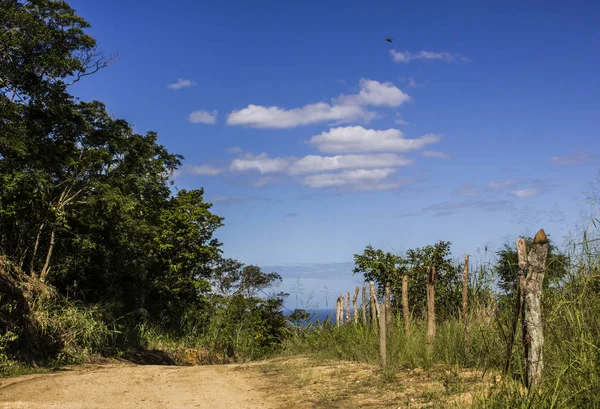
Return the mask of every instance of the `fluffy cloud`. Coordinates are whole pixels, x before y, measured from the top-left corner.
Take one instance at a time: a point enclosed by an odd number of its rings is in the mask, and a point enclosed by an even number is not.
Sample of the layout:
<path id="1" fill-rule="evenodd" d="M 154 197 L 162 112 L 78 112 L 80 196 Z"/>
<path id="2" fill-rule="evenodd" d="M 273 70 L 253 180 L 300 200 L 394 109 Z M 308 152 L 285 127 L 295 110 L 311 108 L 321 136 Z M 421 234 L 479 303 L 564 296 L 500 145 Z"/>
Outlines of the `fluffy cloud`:
<path id="1" fill-rule="evenodd" d="M 511 180 L 506 180 L 504 181 L 493 181 L 488 183 L 488 188 L 493 190 L 497 190 L 504 189 L 514 186 L 516 184 L 515 181 Z"/>
<path id="2" fill-rule="evenodd" d="M 518 189 L 511 192 L 511 195 L 516 196 L 514 197 L 522 198 L 535 196 L 541 193 L 541 189 L 537 188 L 525 188 L 523 189 Z"/>
<path id="3" fill-rule="evenodd" d="M 191 165 L 183 164 L 177 172 L 181 174 L 188 174 L 208 176 L 216 176 L 222 174 L 226 169 L 216 167 L 211 165 Z"/>
<path id="4" fill-rule="evenodd" d="M 197 111 L 193 111 L 189 116 L 189 122 L 194 123 L 215 124 L 217 119 L 217 110 L 211 112 L 199 110 Z"/>
<path id="5" fill-rule="evenodd" d="M 332 153 L 375 152 L 397 152 L 402 153 L 421 149 L 427 145 L 435 143 L 440 140 L 440 136 L 433 134 L 426 134 L 420 138 L 412 139 L 406 139 L 401 131 L 396 129 L 378 130 L 370 129 L 366 129 L 360 126 L 350 126 L 333 128 L 311 138 L 309 143 L 317 147 L 321 152 Z"/>
<path id="6" fill-rule="evenodd" d="M 296 174 L 309 173 L 325 171 L 332 171 L 346 169 L 369 168 L 387 168 L 411 165 L 413 160 L 399 155 L 386 153 L 387 154 L 359 155 L 340 155 L 327 157 L 327 156 L 310 155 L 306 156 L 292 164 L 289 169 L 289 173 Z"/>
<path id="7" fill-rule="evenodd" d="M 367 185 L 376 186 L 380 182 L 395 172 L 396 169 L 388 168 L 382 169 L 359 169 L 343 171 L 339 173 L 326 173 L 307 176 L 304 180 L 304 184 L 311 188 L 318 188 L 350 186 L 360 190 L 366 190 L 370 187 Z M 386 183 L 386 187 L 392 185 Z"/>
<path id="8" fill-rule="evenodd" d="M 402 52 L 391 49 L 390 52 L 392 58 L 395 62 L 407 64 L 414 60 L 439 60 L 449 62 L 466 61 L 470 61 L 469 59 L 461 55 L 457 54 L 453 54 L 446 52 L 436 52 L 426 51 L 414 52 L 406 51 Z"/>
<path id="9" fill-rule="evenodd" d="M 361 79 L 359 94 L 343 95 L 334 99 L 331 103 L 321 102 L 290 109 L 283 108 L 275 106 L 249 105 L 245 108 L 233 111 L 228 115 L 227 124 L 231 125 L 248 126 L 258 128 L 277 128 L 282 129 L 300 126 L 333 121 L 339 123 L 344 123 L 361 120 L 367 122 L 376 117 L 375 113 L 366 109 L 367 106 L 385 106 L 394 107 L 410 100 L 409 96 L 391 83 L 382 83 L 373 80 Z"/>
<path id="10" fill-rule="evenodd" d="M 445 153 L 437 151 L 424 151 L 422 154 L 422 156 L 433 158 L 437 158 L 444 159 L 449 158 L 449 155 Z"/>
<path id="11" fill-rule="evenodd" d="M 166 85 L 171 89 L 178 89 L 190 87 L 193 87 L 197 85 L 194 81 L 187 79 L 182 79 L 180 78 L 174 83 Z"/>
<path id="12" fill-rule="evenodd" d="M 289 160 L 284 158 L 269 158 L 268 153 L 262 153 L 258 155 L 254 155 L 250 153 L 246 153 L 241 157 L 233 160 L 230 167 L 231 171 L 236 172 L 257 171 L 262 174 L 269 173 L 277 173 L 285 171 L 289 165 Z"/>
<path id="13" fill-rule="evenodd" d="M 550 158 L 550 162 L 556 165 L 568 165 L 570 166 L 586 164 L 592 160 L 592 155 L 588 153 L 575 153 L 571 154 L 559 156 L 555 156 Z"/>
<path id="14" fill-rule="evenodd" d="M 377 81 L 365 79 L 361 79 L 360 84 L 360 91 L 358 94 L 350 95 L 343 95 L 337 98 L 336 103 L 343 105 L 359 105 L 382 106 L 395 107 L 411 100 L 409 96 L 391 83 L 387 82 L 381 83 Z"/>
<path id="15" fill-rule="evenodd" d="M 362 107 L 353 105 L 332 105 L 322 102 L 320 103 L 306 105 L 300 108 L 288 109 L 281 108 L 274 106 L 267 107 L 258 105 L 250 105 L 243 109 L 231 112 L 228 117 L 227 122 L 228 125 L 241 125 L 259 128 L 293 128 L 299 126 L 331 121 L 339 121 L 343 122 L 359 120 L 359 119 L 368 120 L 373 118 L 374 114 L 370 112 L 366 112 Z"/>

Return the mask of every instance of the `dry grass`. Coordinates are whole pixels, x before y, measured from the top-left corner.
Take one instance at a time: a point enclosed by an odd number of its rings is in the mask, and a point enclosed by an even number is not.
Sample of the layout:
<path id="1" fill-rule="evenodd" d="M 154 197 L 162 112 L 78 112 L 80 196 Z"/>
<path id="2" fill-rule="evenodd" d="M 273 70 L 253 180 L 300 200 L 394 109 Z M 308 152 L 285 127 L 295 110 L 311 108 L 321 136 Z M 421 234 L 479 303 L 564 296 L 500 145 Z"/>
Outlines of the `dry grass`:
<path id="1" fill-rule="evenodd" d="M 495 379 L 490 373 L 485 375 L 472 370 L 448 370 L 445 366 L 433 367 L 429 370 L 415 369 L 392 373 L 387 373 L 376 366 L 358 362 L 326 360 L 312 356 L 294 356 L 267 360 L 244 365 L 248 369 L 255 368 L 262 372 L 273 387 L 270 392 L 285 400 L 289 407 L 308 408 L 436 408 L 444 407 L 455 408 L 471 407 L 474 395 L 483 393 Z"/>

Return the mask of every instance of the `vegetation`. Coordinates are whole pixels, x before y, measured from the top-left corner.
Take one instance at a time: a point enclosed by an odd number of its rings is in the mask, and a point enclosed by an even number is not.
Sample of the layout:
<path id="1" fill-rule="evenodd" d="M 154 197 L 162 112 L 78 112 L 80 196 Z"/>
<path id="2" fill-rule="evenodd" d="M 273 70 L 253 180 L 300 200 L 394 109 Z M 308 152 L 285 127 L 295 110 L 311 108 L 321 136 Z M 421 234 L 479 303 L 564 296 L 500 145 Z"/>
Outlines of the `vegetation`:
<path id="1" fill-rule="evenodd" d="M 28 285 L 48 284 L 54 295 L 21 302 L 20 309 L 31 316 L 18 316 L 29 325 L 18 325 L 7 311 L 5 329 L 15 325 L 20 331 L 2 330 L 2 351 L 17 359 L 25 359 L 28 347 L 25 327 L 58 341 L 56 348 L 44 348 L 41 356 L 30 357 L 29 362 L 77 362 L 88 353 L 103 352 L 117 346 L 129 347 L 145 345 L 142 334 L 167 333 L 172 339 L 185 340 L 233 355 L 257 356 L 268 351 L 278 339 L 285 322 L 280 310 L 283 294 L 264 297 L 263 291 L 280 280 L 278 275 L 264 273 L 258 268 L 223 259 L 220 242 L 213 236 L 224 220 L 212 212 L 202 189 L 171 191 L 171 176 L 184 159 L 159 144 L 156 132 L 136 133 L 128 122 L 110 116 L 100 101 L 81 101 L 69 92 L 71 85 L 108 66 L 111 60 L 98 52 L 95 40 L 85 32 L 89 25 L 64 1 L 38 0 L 0 0 L 0 255 L 6 260 L 3 274 L 28 275 Z M 17 289 L 24 281 L 21 277 L 6 288 Z M 152 326 L 156 330 L 139 332 Z"/>
<path id="2" fill-rule="evenodd" d="M 331 323 L 309 324 L 307 312 L 299 309 L 287 320 L 281 311 L 286 294 L 269 292 L 282 277 L 225 257 L 214 234 L 225 221 L 212 212 L 202 189 L 172 191 L 172 176 L 184 158 L 159 144 L 156 132 L 136 133 L 128 122 L 110 116 L 101 101 L 80 101 L 69 92 L 71 85 L 108 66 L 111 60 L 97 51 L 95 40 L 85 32 L 89 25 L 61 0 L 0 0 L 0 373 L 17 373 L 28 366 L 57 365 L 83 361 L 97 355 L 116 355 L 132 349 L 158 349 L 172 353 L 178 363 L 187 361 L 178 351 L 185 348 L 205 351 L 208 361 L 254 359 L 282 349 L 285 354 L 311 353 L 322 358 L 379 363 L 377 327 L 367 325 L 334 327 Z M 550 245 L 543 303 L 546 339 L 544 384 L 539 394 L 525 394 L 519 380 L 523 375 L 521 348 L 510 343 L 518 276 L 516 251 L 511 243 L 498 251 L 496 263 L 472 268 L 469 297 L 471 342 L 468 352 L 464 347 L 463 318 L 459 316 L 463 265 L 453 261 L 450 242 L 442 241 L 397 255 L 367 246 L 362 254 L 355 254 L 355 272 L 376 283 L 381 297 L 386 282 L 390 281 L 395 318 L 388 349 L 388 365 L 380 375 L 391 380 L 399 370 L 422 368 L 426 371 L 468 369 L 503 379 L 472 397 L 474 405 L 484 407 L 600 407 L 600 266 L 594 232 L 587 232 L 567 255 Z M 426 277 L 429 266 L 436 266 L 437 339 L 431 348 L 426 344 Z M 411 337 L 406 336 L 400 315 L 402 279 L 408 275 L 410 308 L 413 319 Z M 501 374 L 508 356 L 513 355 L 508 374 Z"/>
<path id="3" fill-rule="evenodd" d="M 464 326 L 457 307 L 459 289 L 457 265 L 446 271 L 454 271 L 454 279 L 447 282 L 448 289 L 436 282 L 436 289 L 444 290 L 447 298 L 440 308 L 436 339 L 431 349 L 426 342 L 426 323 L 421 300 L 425 283 L 414 278 L 412 293 L 417 305 L 410 338 L 406 336 L 399 306 L 395 304 L 393 326 L 388 346 L 387 367 L 382 369 L 381 377 L 393 380 L 399 372 L 421 368 L 437 378 L 451 372 L 475 370 L 482 388 L 469 388 L 470 402 L 464 406 L 491 408 L 519 407 L 560 408 L 599 407 L 598 393 L 600 385 L 600 295 L 600 267 L 596 245 L 598 241 L 591 232 L 586 232 L 587 240 L 574 246 L 569 254 L 561 254 L 556 247 L 551 246 L 547 264 L 549 274 L 542 300 L 545 336 L 544 359 L 544 382 L 540 393 L 529 393 L 523 388 L 524 366 L 522 343 L 516 342 L 510 352 L 512 358 L 508 373 L 503 373 L 508 354 L 516 297 L 513 284 L 519 278 L 515 273 L 516 251 L 507 245 L 496 253 L 497 261 L 472 268 L 469 296 L 469 323 L 471 339 L 468 355 L 464 347 Z M 325 360 L 348 360 L 380 366 L 378 329 L 376 325 L 344 325 L 339 328 L 329 321 L 296 330 L 285 341 L 284 350 L 291 355 L 308 353 Z M 393 283 L 405 272 L 407 256 L 395 255 L 368 247 L 362 255 L 355 255 L 356 271 L 365 271 L 365 278 L 375 280 L 380 288 L 387 279 Z M 436 406 L 456 407 L 455 398 L 456 390 L 446 389 L 429 401 Z M 445 247 L 443 242 L 425 249 L 443 248 L 438 263 L 450 257 L 449 247 Z M 423 249 L 408 250 L 406 255 L 423 255 Z M 411 277 L 418 277 L 417 272 L 410 272 Z M 394 291 L 396 299 L 401 299 L 401 295 Z M 533 239 L 526 238 L 530 247 Z M 522 339 L 519 332 L 515 339 Z"/>

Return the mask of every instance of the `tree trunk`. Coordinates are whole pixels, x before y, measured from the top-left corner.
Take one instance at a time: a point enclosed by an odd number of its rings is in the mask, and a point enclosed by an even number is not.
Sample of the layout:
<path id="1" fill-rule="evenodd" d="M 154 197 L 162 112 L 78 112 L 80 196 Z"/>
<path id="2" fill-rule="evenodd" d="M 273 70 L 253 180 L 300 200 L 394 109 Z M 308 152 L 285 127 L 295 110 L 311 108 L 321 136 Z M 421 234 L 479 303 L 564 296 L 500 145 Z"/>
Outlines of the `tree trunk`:
<path id="1" fill-rule="evenodd" d="M 357 298 L 360 291 L 360 289 L 358 285 L 355 289 L 355 292 L 353 298 L 353 312 L 354 324 L 357 325 L 358 323 L 358 309 Z"/>
<path id="2" fill-rule="evenodd" d="M 30 275 L 31 277 L 35 277 L 36 275 L 34 271 L 34 265 L 41 236 L 44 227 L 44 223 L 41 223 L 40 227 L 39 227 L 38 231 L 34 245 L 33 252 L 31 259 L 30 266 Z"/>
<path id="3" fill-rule="evenodd" d="M 373 280 L 369 283 L 370 287 L 369 299 L 370 301 L 370 306 L 371 324 L 373 325 L 377 325 L 377 302 L 375 294 L 375 288 Z"/>
<path id="4" fill-rule="evenodd" d="M 530 389 L 536 388 L 540 386 L 542 380 L 543 362 L 543 346 L 544 342 L 542 313 L 541 308 L 542 285 L 545 273 L 546 261 L 548 253 L 548 239 L 543 229 L 540 229 L 534 238 L 533 246 L 526 259 L 527 267 L 527 273 L 522 282 L 523 310 L 523 336 L 526 364 L 526 386 Z M 518 263 L 521 265 L 521 258 Z M 522 256 L 520 251 L 518 256 Z"/>
<path id="5" fill-rule="evenodd" d="M 411 333 L 410 322 L 410 311 L 409 307 L 408 288 L 408 279 L 409 279 L 408 275 L 404 275 L 402 282 L 402 296 L 403 312 L 405 324 L 405 333 L 407 338 L 409 338 Z"/>
<path id="6" fill-rule="evenodd" d="M 366 287 L 364 284 L 362 287 L 362 302 L 361 307 L 362 317 L 362 321 L 363 325 L 366 325 L 367 323 L 366 306 L 367 301 L 366 294 Z"/>
<path id="7" fill-rule="evenodd" d="M 435 267 L 431 266 L 429 268 L 427 286 L 427 304 L 428 308 L 427 319 L 427 344 L 433 344 L 436 332 L 435 304 L 435 290 L 434 286 L 435 278 Z"/>
<path id="8" fill-rule="evenodd" d="M 50 266 L 50 262 L 52 254 L 55 241 L 55 229 L 53 228 L 51 232 L 50 241 L 45 261 L 45 263 L 40 274 L 40 281 L 45 282 Z"/>
<path id="9" fill-rule="evenodd" d="M 391 337 L 392 325 L 391 301 L 391 286 L 390 282 L 386 282 L 385 291 L 385 310 L 386 324 L 387 338 Z"/>
<path id="10" fill-rule="evenodd" d="M 464 327 L 464 337 L 465 355 L 465 359 L 468 359 L 469 354 L 470 338 L 469 324 L 468 303 L 468 293 L 469 271 L 469 255 L 465 255 L 465 261 L 463 279 L 462 304 L 462 312 Z"/>

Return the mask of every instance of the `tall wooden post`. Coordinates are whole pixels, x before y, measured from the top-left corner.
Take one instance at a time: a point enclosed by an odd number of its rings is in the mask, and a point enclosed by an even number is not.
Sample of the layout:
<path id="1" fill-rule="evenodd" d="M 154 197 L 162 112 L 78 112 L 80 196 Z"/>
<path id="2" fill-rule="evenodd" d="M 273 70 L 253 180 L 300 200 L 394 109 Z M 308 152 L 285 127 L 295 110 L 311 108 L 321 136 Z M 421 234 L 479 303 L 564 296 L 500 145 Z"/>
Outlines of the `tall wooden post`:
<path id="1" fill-rule="evenodd" d="M 367 324 L 366 305 L 367 300 L 366 293 L 366 285 L 363 285 L 362 288 L 362 301 L 361 305 L 362 319 L 362 324 L 365 325 Z"/>
<path id="2" fill-rule="evenodd" d="M 339 328 L 342 323 L 343 319 L 343 300 L 342 296 L 339 296 L 336 301 L 336 318 L 337 328 L 338 326 Z"/>
<path id="3" fill-rule="evenodd" d="M 355 288 L 355 292 L 353 298 L 353 312 L 354 324 L 357 325 L 358 323 L 358 309 L 357 298 L 360 291 L 360 289 L 358 286 Z"/>
<path id="4" fill-rule="evenodd" d="M 391 337 L 392 325 L 391 301 L 391 286 L 390 282 L 386 282 L 385 291 L 385 309 L 386 325 L 387 337 L 389 338 Z"/>
<path id="5" fill-rule="evenodd" d="M 435 290 L 434 286 L 435 278 L 435 274 L 436 270 L 434 266 L 430 266 L 428 271 L 427 290 L 427 304 L 428 308 L 427 319 L 427 343 L 432 344 L 434 340 L 436 332 L 435 304 Z"/>
<path id="6" fill-rule="evenodd" d="M 521 281 L 522 285 L 523 309 L 523 339 L 526 363 L 526 386 L 530 389 L 539 387 L 542 381 L 543 361 L 543 349 L 544 341 L 541 305 L 542 288 L 545 272 L 548 249 L 548 240 L 544 230 L 540 229 L 534 238 L 532 247 L 526 259 L 526 274 Z M 519 251 L 519 265 L 523 255 Z M 519 247 L 519 241 L 525 241 L 520 238 L 517 243 Z"/>
<path id="7" fill-rule="evenodd" d="M 405 333 L 407 338 L 409 338 L 411 333 L 410 324 L 410 311 L 409 307 L 408 288 L 408 282 L 409 278 L 408 275 L 404 275 L 402 282 L 402 296 L 403 312 L 405 324 Z"/>
<path id="8" fill-rule="evenodd" d="M 464 271 L 463 278 L 462 305 L 462 312 L 464 327 L 464 337 L 465 355 L 465 359 L 468 359 L 469 354 L 470 338 L 469 320 L 468 307 L 468 293 L 469 271 L 469 255 L 465 255 Z"/>
<path id="9" fill-rule="evenodd" d="M 384 368 L 386 367 L 387 359 L 387 342 L 386 319 L 386 309 L 384 304 L 379 305 L 379 321 L 380 351 L 381 361 Z"/>
<path id="10" fill-rule="evenodd" d="M 371 321 L 372 325 L 377 325 L 377 303 L 376 299 L 374 282 L 370 280 L 369 284 L 370 292 L 369 301 L 370 299 L 370 309 Z"/>
<path id="11" fill-rule="evenodd" d="M 348 291 L 346 294 L 346 324 L 350 324 L 351 320 L 350 300 L 350 294 Z"/>

